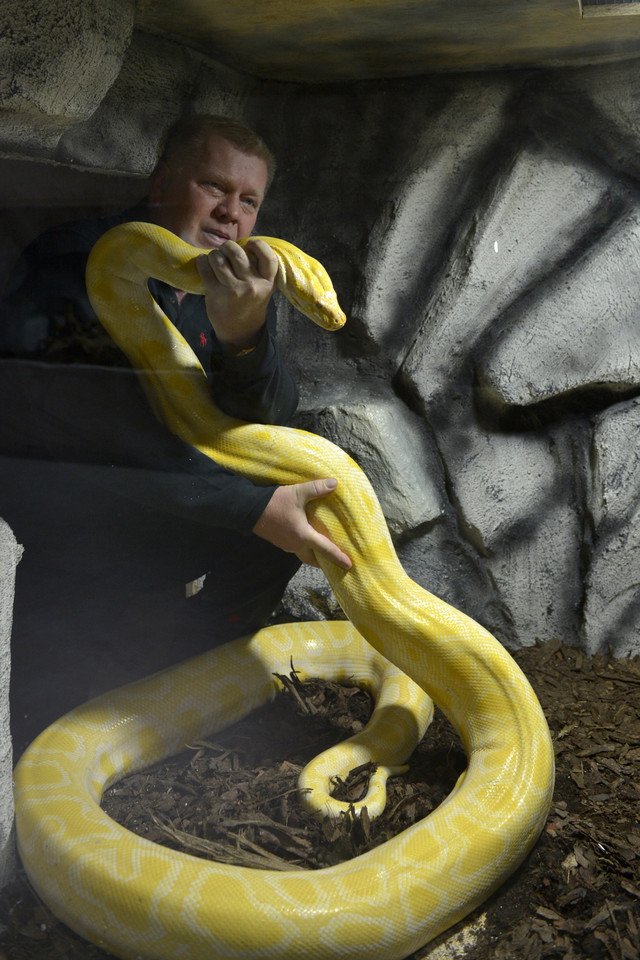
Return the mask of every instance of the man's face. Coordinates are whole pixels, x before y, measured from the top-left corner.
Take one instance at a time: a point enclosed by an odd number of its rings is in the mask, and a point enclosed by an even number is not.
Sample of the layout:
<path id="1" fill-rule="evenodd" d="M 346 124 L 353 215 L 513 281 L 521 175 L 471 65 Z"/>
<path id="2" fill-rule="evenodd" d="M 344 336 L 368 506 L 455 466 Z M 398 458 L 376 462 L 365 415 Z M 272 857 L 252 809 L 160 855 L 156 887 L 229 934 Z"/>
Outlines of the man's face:
<path id="1" fill-rule="evenodd" d="M 206 142 L 199 155 L 186 159 L 177 157 L 167 162 L 161 160 L 151 178 L 150 201 L 154 222 L 167 229 L 194 246 L 209 249 L 219 246 L 228 240 L 237 240 L 249 236 L 254 226 L 265 192 L 267 180 L 267 165 L 260 157 L 244 153 L 233 144 L 217 135 L 213 135 Z"/>

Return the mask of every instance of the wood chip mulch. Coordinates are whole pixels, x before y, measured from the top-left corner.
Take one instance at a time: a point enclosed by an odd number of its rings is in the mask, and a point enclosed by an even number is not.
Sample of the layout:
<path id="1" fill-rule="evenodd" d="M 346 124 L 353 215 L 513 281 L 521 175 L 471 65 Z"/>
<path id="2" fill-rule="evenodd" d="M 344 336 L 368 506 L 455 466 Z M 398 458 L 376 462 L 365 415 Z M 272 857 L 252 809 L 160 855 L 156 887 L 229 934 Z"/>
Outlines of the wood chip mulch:
<path id="1" fill-rule="evenodd" d="M 557 775 L 552 811 L 542 837 L 523 866 L 480 909 L 457 928 L 412 956 L 412 960 L 466 957 L 477 960 L 640 960 L 640 658 L 617 660 L 601 655 L 590 658 L 577 649 L 553 641 L 516 651 L 514 655 L 535 688 L 550 725 L 556 751 Z M 159 843 L 221 861 L 271 869 L 315 869 L 364 852 L 428 814 L 452 788 L 466 761 L 457 735 L 440 712 L 413 756 L 409 773 L 390 780 L 387 810 L 376 820 L 346 816 L 340 821 L 318 822 L 301 811 L 296 792 L 297 777 L 304 764 L 319 751 L 361 729 L 370 712 L 370 698 L 359 689 L 316 681 L 301 684 L 294 673 L 285 679 L 287 691 L 272 704 L 207 742 L 193 743 L 183 755 L 113 786 L 102 801 L 107 812 L 129 829 Z M 0 894 L 0 960 L 104 960 L 106 954 L 75 936 L 40 904 L 21 875 Z M 364 767 L 336 787 L 336 796 L 351 802 L 363 795 L 369 771 Z"/>

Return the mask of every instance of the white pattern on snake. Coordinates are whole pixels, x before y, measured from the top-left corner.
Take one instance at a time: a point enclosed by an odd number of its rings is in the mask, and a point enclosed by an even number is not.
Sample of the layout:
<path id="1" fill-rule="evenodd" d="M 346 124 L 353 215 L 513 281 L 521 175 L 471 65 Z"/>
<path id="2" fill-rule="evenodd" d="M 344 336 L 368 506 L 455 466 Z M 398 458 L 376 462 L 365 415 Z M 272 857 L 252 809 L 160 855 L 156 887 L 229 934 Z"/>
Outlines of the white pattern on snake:
<path id="1" fill-rule="evenodd" d="M 547 725 L 531 686 L 503 647 L 483 627 L 412 582 L 398 562 L 380 507 L 366 477 L 344 452 L 320 437 L 287 428 L 239 423 L 220 413 L 212 404 L 205 376 L 192 351 L 150 298 L 145 279 L 152 274 L 182 289 L 203 292 L 193 259 L 199 252 L 157 227 L 130 223 L 107 233 L 92 252 L 88 276 L 91 297 L 106 327 L 141 371 L 153 406 L 173 431 L 223 465 L 263 483 L 287 484 L 330 475 L 338 478 L 338 491 L 308 507 L 309 519 L 349 553 L 354 563 L 347 573 L 321 559 L 323 569 L 350 622 L 281 625 L 228 645 L 84 705 L 45 731 L 28 750 L 16 769 L 16 816 L 19 850 L 31 880 L 53 911 L 81 934 L 123 958 L 158 960 L 237 958 L 401 960 L 479 905 L 519 864 L 535 842 L 547 817 L 553 785 L 553 754 Z M 224 727 L 274 694 L 273 671 L 286 672 L 291 656 L 301 671 L 333 679 L 363 672 L 380 677 L 386 665 L 371 646 L 399 667 L 385 678 L 387 698 L 413 698 L 416 690 L 401 671 L 434 698 L 461 735 L 469 766 L 450 796 L 431 815 L 381 847 L 343 864 L 317 871 L 260 871 L 211 863 L 170 851 L 135 836 L 109 819 L 98 807 L 103 788 L 125 773 L 177 751 L 188 740 Z M 283 242 L 266 238 L 280 259 L 280 287 L 310 316 L 306 256 Z M 321 280 L 311 299 L 334 310 L 328 327 L 340 326 L 343 320 L 330 284 L 318 264 Z M 409 723 L 417 737 L 428 721 L 429 700 L 417 696 L 419 719 Z M 388 708 L 407 719 L 407 705 Z M 383 740 L 397 725 L 383 723 Z M 384 746 L 381 763 L 391 762 Z"/>

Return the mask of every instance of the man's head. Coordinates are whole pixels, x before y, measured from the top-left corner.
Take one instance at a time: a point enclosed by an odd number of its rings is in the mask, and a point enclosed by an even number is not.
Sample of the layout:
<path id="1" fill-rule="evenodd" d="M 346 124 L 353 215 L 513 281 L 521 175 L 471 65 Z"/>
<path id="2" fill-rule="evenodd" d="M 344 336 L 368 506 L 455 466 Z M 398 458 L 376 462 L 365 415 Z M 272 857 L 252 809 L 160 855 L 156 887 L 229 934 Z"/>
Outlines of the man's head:
<path id="1" fill-rule="evenodd" d="M 259 209 L 275 169 L 275 160 L 261 138 L 247 127 L 226 117 L 197 115 L 178 121 L 169 129 L 160 158 L 151 178 L 150 195 L 151 214 L 154 221 L 193 245 L 205 249 L 221 245 L 229 239 L 236 240 L 249 236 L 253 229 Z"/>

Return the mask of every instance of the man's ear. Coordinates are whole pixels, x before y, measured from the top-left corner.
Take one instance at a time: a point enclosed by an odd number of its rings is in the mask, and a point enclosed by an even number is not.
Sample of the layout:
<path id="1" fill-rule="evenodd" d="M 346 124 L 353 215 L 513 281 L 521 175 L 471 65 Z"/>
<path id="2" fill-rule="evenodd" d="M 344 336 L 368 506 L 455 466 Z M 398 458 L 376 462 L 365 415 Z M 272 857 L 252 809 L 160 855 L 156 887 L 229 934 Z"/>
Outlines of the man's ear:
<path id="1" fill-rule="evenodd" d="M 159 160 L 150 177 L 149 194 L 149 202 L 152 204 L 158 204 L 162 202 L 164 197 L 170 173 L 168 165 L 164 160 Z"/>

